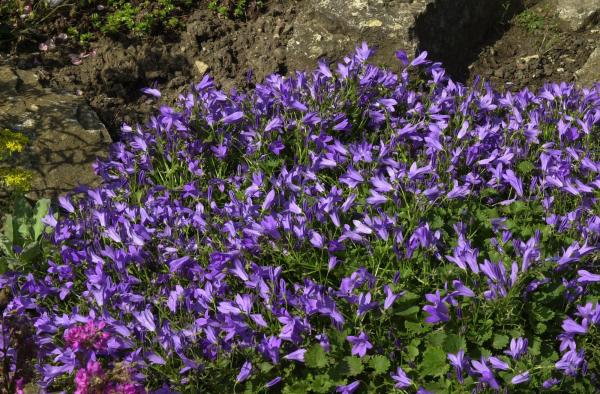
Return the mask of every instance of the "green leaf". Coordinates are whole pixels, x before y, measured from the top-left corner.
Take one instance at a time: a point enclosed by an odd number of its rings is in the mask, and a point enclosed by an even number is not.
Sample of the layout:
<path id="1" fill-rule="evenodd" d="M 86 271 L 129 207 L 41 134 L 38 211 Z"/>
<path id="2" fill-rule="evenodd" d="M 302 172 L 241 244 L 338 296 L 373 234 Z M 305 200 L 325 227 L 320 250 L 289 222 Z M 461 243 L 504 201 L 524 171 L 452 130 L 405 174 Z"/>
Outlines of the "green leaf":
<path id="1" fill-rule="evenodd" d="M 550 320 L 554 318 L 555 314 L 555 312 L 550 308 L 542 305 L 536 304 L 534 304 L 533 311 L 533 313 L 536 319 L 540 321 L 545 322 Z"/>
<path id="2" fill-rule="evenodd" d="M 12 247 L 12 243 L 8 240 L 4 234 L 0 233 L 0 256 L 4 255 L 7 256 L 12 256 L 13 254 Z"/>
<path id="3" fill-rule="evenodd" d="M 428 341 L 429 345 L 437 347 L 441 347 L 443 344 L 447 336 L 448 335 L 441 331 L 437 331 L 432 333 L 428 335 Z"/>
<path id="4" fill-rule="evenodd" d="M 336 329 L 331 329 L 333 330 L 328 330 L 327 334 L 331 345 L 333 350 L 334 350 L 338 347 L 344 347 L 346 343 L 347 343 L 346 338 L 350 333 L 349 329 L 343 330 L 345 331 L 340 331 Z"/>
<path id="5" fill-rule="evenodd" d="M 397 302 L 398 305 L 409 306 L 409 305 L 413 305 L 419 301 L 420 299 L 419 295 L 416 294 L 409 291 L 408 291 L 404 293 L 404 294 Z"/>
<path id="6" fill-rule="evenodd" d="M 33 237 L 31 218 L 33 214 L 33 211 L 31 206 L 25 197 L 21 196 L 15 199 L 14 208 L 14 215 L 13 220 L 16 220 L 13 224 L 13 232 L 16 225 L 18 233 L 23 240 L 30 239 Z M 14 243 L 18 245 L 23 246 L 22 242 Z"/>
<path id="7" fill-rule="evenodd" d="M 494 334 L 494 337 L 492 345 L 493 348 L 498 350 L 500 349 L 504 349 L 508 344 L 510 339 L 507 335 L 501 334 Z"/>
<path id="8" fill-rule="evenodd" d="M 420 364 L 420 370 L 422 374 L 430 376 L 442 376 L 446 373 L 449 368 L 446 352 L 440 347 L 428 347 L 424 353 L 422 362 Z"/>
<path id="9" fill-rule="evenodd" d="M 541 346 L 542 342 L 539 337 L 536 336 L 529 342 L 528 353 L 533 356 L 537 356 L 541 354 Z"/>
<path id="10" fill-rule="evenodd" d="M 354 376 L 358 375 L 363 372 L 364 368 L 363 364 L 361 359 L 355 356 L 348 356 L 344 358 L 344 361 L 345 375 L 350 376 Z"/>
<path id="11" fill-rule="evenodd" d="M 25 246 L 25 247 L 19 255 L 19 260 L 24 263 L 28 264 L 32 264 L 36 263 L 38 259 L 42 258 L 42 251 L 38 243 L 31 243 Z"/>
<path id="12" fill-rule="evenodd" d="M 369 367 L 371 367 L 376 375 L 386 373 L 389 369 L 391 365 L 391 364 L 388 358 L 382 355 L 375 355 L 370 358 L 369 363 Z"/>
<path id="13" fill-rule="evenodd" d="M 8 263 L 7 258 L 3 257 L 0 256 L 0 275 L 6 273 L 6 272 L 8 269 Z"/>
<path id="14" fill-rule="evenodd" d="M 397 312 L 396 314 L 403 317 L 412 316 L 418 313 L 420 309 L 418 306 L 413 306 L 401 311 Z"/>
<path id="15" fill-rule="evenodd" d="M 253 385 L 251 381 L 248 381 L 245 383 L 244 394 L 251 394 L 255 392 Z"/>
<path id="16" fill-rule="evenodd" d="M 517 214 L 524 211 L 528 209 L 528 208 L 527 204 L 522 201 L 516 201 L 512 203 L 509 206 L 512 213 Z"/>
<path id="17" fill-rule="evenodd" d="M 418 356 L 420 352 L 419 351 L 418 347 L 417 347 L 413 345 L 408 345 L 406 351 L 406 358 L 410 361 L 414 361 Z"/>
<path id="18" fill-rule="evenodd" d="M 414 322 L 406 321 L 405 320 L 404 325 L 407 330 L 408 331 L 412 333 L 419 334 L 424 332 L 428 330 L 427 329 L 421 322 Z"/>
<path id="19" fill-rule="evenodd" d="M 326 393 L 330 392 L 332 387 L 334 386 L 334 382 L 332 381 L 330 376 L 326 374 L 321 374 L 316 376 L 315 376 L 311 384 L 311 390 L 316 393 Z"/>
<path id="20" fill-rule="evenodd" d="M 454 334 L 449 334 L 445 339 L 443 344 L 443 348 L 446 353 L 451 353 L 455 354 L 462 349 L 466 351 L 467 347 L 466 342 L 463 338 L 458 335 Z"/>
<path id="21" fill-rule="evenodd" d="M 537 334 L 541 334 L 545 333 L 547 329 L 547 325 L 546 324 L 542 322 L 538 322 L 535 326 L 534 328 L 534 332 Z"/>
<path id="22" fill-rule="evenodd" d="M 313 344 L 306 352 L 304 356 L 304 362 L 307 367 L 312 368 L 323 368 L 327 366 L 328 362 L 327 355 L 320 344 Z"/>
<path id="23" fill-rule="evenodd" d="M 30 218 L 33 213 L 31 205 L 25 197 L 20 195 L 14 199 L 14 213 L 15 217 L 19 219 L 23 219 Z"/>
<path id="24" fill-rule="evenodd" d="M 266 373 L 270 371 L 273 367 L 273 364 L 272 364 L 268 362 L 263 362 L 258 365 L 261 372 Z"/>
<path id="25" fill-rule="evenodd" d="M 34 240 L 38 240 L 42 233 L 44 229 L 45 225 L 42 220 L 48 213 L 50 205 L 50 199 L 41 199 L 37 201 L 34 209 L 33 222 Z"/>
<path id="26" fill-rule="evenodd" d="M 522 175 L 527 175 L 532 172 L 535 168 L 535 166 L 529 161 L 525 160 L 520 162 L 517 166 L 518 173 Z"/>
<path id="27" fill-rule="evenodd" d="M 294 384 L 290 385 L 284 387 L 283 392 L 283 393 L 288 394 L 304 394 L 308 392 L 310 388 L 309 384 L 308 383 L 304 381 L 299 381 L 301 382 L 295 382 Z"/>
<path id="28" fill-rule="evenodd" d="M 499 191 L 493 188 L 485 188 L 480 192 L 480 196 L 484 198 L 489 197 L 494 197 L 499 195 Z"/>
<path id="29" fill-rule="evenodd" d="M 409 361 L 414 361 L 418 357 L 420 353 L 419 348 L 420 343 L 421 345 L 421 339 L 417 338 L 413 338 L 410 342 L 406 349 L 405 353 L 406 357 Z"/>
<path id="30" fill-rule="evenodd" d="M 493 334 L 493 329 L 492 329 L 494 322 L 489 319 L 484 321 L 480 321 L 480 325 L 476 328 L 476 340 L 478 344 L 482 344 L 487 341 L 491 338 Z"/>
<path id="31" fill-rule="evenodd" d="M 4 236 L 8 242 L 11 246 L 14 245 L 14 244 L 16 240 L 13 227 L 14 225 L 14 219 L 12 215 L 8 214 L 4 216 L 3 234 Z"/>
<path id="32" fill-rule="evenodd" d="M 431 382 L 424 382 L 423 385 L 426 390 L 433 393 L 448 393 L 452 391 L 450 390 L 449 389 L 451 384 L 451 380 L 441 378 L 437 381 Z"/>
<path id="33" fill-rule="evenodd" d="M 441 216 L 437 215 L 436 215 L 428 222 L 429 224 L 431 229 L 433 229 L 433 230 L 442 228 L 445 222 Z"/>

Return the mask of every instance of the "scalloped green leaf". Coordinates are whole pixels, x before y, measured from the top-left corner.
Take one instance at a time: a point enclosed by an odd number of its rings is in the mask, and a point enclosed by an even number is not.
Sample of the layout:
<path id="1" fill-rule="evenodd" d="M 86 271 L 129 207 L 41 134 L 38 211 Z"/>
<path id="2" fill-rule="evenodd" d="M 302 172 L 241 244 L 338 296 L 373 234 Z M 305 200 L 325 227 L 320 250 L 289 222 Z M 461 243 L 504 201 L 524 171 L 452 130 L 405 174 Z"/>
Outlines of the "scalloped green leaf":
<path id="1" fill-rule="evenodd" d="M 467 345 L 465 339 L 458 335 L 454 334 L 448 334 L 445 339 L 443 344 L 443 348 L 446 353 L 457 353 L 460 349 L 467 350 Z"/>
<path id="2" fill-rule="evenodd" d="M 311 383 L 311 390 L 316 393 L 330 393 L 331 389 L 335 384 L 332 380 L 330 376 L 326 374 L 319 374 L 314 377 Z"/>
<path id="3" fill-rule="evenodd" d="M 344 364 L 345 376 L 354 376 L 358 375 L 363 372 L 364 368 L 362 361 L 359 357 L 353 356 L 348 356 L 343 359 Z"/>
<path id="4" fill-rule="evenodd" d="M 386 373 L 389 369 L 391 365 L 391 363 L 388 358 L 382 355 L 375 355 L 370 358 L 369 363 L 369 367 L 373 369 L 375 375 Z"/>
<path id="5" fill-rule="evenodd" d="M 304 355 L 304 362 L 307 367 L 312 368 L 323 368 L 327 366 L 328 362 L 327 355 L 320 344 L 313 344 L 306 352 Z"/>
<path id="6" fill-rule="evenodd" d="M 510 340 L 510 338 L 506 335 L 496 333 L 498 334 L 494 334 L 494 338 L 492 344 L 493 348 L 498 350 L 506 348 Z"/>
<path id="7" fill-rule="evenodd" d="M 442 376 L 448 371 L 449 367 L 447 360 L 447 355 L 445 351 L 440 347 L 428 347 L 424 353 L 423 358 L 420 364 L 419 369 L 423 375 L 432 376 Z"/>

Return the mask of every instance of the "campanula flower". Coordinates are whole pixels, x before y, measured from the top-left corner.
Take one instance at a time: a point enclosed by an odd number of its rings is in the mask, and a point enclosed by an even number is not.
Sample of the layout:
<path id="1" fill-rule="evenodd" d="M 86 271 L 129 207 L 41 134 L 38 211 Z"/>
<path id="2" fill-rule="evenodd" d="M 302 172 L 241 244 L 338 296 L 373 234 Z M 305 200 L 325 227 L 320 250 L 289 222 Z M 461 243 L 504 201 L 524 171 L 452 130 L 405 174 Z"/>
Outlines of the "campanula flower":
<path id="1" fill-rule="evenodd" d="M 514 360 L 517 360 L 524 355 L 527 351 L 528 342 L 527 338 L 523 338 L 519 337 L 520 338 L 512 338 L 510 344 L 510 348 L 503 353 L 511 356 Z"/>
<path id="2" fill-rule="evenodd" d="M 351 394 L 355 392 L 358 388 L 360 385 L 360 381 L 355 381 L 345 385 L 336 387 L 336 392 L 342 394 Z"/>
<path id="3" fill-rule="evenodd" d="M 511 383 L 516 385 L 519 384 L 529 381 L 530 378 L 529 371 L 526 371 L 524 372 L 514 376 L 511 380 Z"/>
<path id="4" fill-rule="evenodd" d="M 251 374 L 252 370 L 252 365 L 250 361 L 246 361 L 242 366 L 239 373 L 236 378 L 236 383 L 240 383 L 248 379 Z"/>
<path id="5" fill-rule="evenodd" d="M 400 389 L 409 387 L 412 385 L 413 381 L 409 378 L 401 367 L 397 367 L 397 369 L 395 373 L 391 373 L 391 377 L 396 383 L 395 382 L 395 387 Z"/>
<path id="6" fill-rule="evenodd" d="M 369 349 L 373 348 L 373 345 L 369 341 L 367 336 L 364 332 L 360 332 L 359 336 L 347 336 L 347 340 L 351 343 L 352 347 L 351 354 L 353 355 L 357 355 L 360 357 L 364 357 Z"/>

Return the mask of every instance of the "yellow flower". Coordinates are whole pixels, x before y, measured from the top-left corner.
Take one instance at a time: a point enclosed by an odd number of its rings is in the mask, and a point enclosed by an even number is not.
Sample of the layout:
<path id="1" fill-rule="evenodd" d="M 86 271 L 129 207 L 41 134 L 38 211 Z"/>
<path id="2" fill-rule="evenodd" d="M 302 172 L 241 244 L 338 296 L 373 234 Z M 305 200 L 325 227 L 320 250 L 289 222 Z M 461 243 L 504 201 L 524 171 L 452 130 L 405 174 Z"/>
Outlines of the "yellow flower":
<path id="1" fill-rule="evenodd" d="M 22 152 L 24 148 L 24 145 L 19 143 L 18 141 L 7 141 L 5 145 L 6 149 L 10 152 Z"/>
<path id="2" fill-rule="evenodd" d="M 17 132 L 13 132 L 7 129 L 5 129 L 0 131 L 0 157 L 6 153 L 10 154 L 15 153 L 22 152 L 29 140 L 26 136 L 22 134 Z"/>
<path id="3" fill-rule="evenodd" d="M 5 187 L 9 189 L 23 191 L 27 191 L 30 187 L 32 177 L 32 173 L 26 170 L 18 168 L 11 169 L 0 169 L 0 184 Z"/>

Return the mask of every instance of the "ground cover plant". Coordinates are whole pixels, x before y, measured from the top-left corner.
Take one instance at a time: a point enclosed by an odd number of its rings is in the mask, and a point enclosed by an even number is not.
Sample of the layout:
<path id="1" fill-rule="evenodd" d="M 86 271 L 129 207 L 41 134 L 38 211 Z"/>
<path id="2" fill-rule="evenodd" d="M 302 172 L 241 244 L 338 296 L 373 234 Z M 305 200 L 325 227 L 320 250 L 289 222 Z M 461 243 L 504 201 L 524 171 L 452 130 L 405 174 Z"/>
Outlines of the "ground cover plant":
<path id="1" fill-rule="evenodd" d="M 29 190 L 31 181 L 33 174 L 15 163 L 19 163 L 19 156 L 26 148 L 29 142 L 28 137 L 22 133 L 2 128 L 0 131 L 0 212 L 6 214 L 11 212 L 12 206 L 12 202 L 16 202 L 23 193 Z M 4 223 L 3 218 L 0 218 L 0 226 Z"/>
<path id="2" fill-rule="evenodd" d="M 569 84 L 547 84 L 542 90 L 499 93 L 480 80 L 468 88 L 448 78 L 440 64 L 427 60 L 426 52 L 411 60 L 399 50 L 400 74 L 368 64 L 372 50 L 364 44 L 332 69 L 324 62 L 312 73 L 297 72 L 286 78 L 274 74 L 248 93 L 218 91 L 207 75 L 173 108 L 165 106 L 143 126 L 122 125 L 123 140 L 112 145 L 109 158 L 94 166 L 104 185 L 95 189 L 83 187 L 58 200 L 60 207 L 43 218 L 51 244 L 24 270 L 8 270 L 2 277 L 0 352 L 3 390 L 13 392 L 34 383 L 49 392 L 282 392 L 287 393 L 420 392 L 536 392 L 541 390 L 591 392 L 600 384 L 600 320 L 599 293 L 600 85 L 580 90 Z M 143 92 L 160 100 L 160 91 L 150 87 Z"/>

